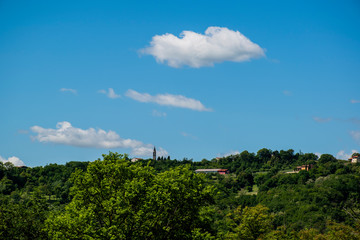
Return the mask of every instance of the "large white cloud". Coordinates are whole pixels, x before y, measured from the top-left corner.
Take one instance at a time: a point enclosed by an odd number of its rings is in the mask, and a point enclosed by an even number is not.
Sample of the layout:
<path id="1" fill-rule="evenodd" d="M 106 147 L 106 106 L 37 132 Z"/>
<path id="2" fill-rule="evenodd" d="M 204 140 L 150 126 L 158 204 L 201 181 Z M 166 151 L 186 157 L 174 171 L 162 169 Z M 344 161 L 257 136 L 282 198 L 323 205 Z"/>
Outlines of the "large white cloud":
<path id="1" fill-rule="evenodd" d="M 31 127 L 31 131 L 38 135 L 32 136 L 32 139 L 44 143 L 51 143 L 74 146 L 78 147 L 93 148 L 103 148 L 107 149 L 116 148 L 129 148 L 132 150 L 132 154 L 144 156 L 152 156 L 152 151 L 153 145 L 149 144 L 145 144 L 140 141 L 131 139 L 124 139 L 119 136 L 116 132 L 112 131 L 107 131 L 100 129 L 96 130 L 93 128 L 85 129 L 76 128 L 71 125 L 71 123 L 65 121 L 63 122 L 58 122 L 55 129 L 47 128 L 43 128 L 39 126 L 35 126 Z M 159 147 L 159 153 L 165 156 L 168 153 L 163 149 Z"/>
<path id="2" fill-rule="evenodd" d="M 198 100 L 190 98 L 180 95 L 164 94 L 160 94 L 153 96 L 147 93 L 140 93 L 136 91 L 130 89 L 124 94 L 128 97 L 140 102 L 146 102 L 144 103 L 151 102 L 156 103 L 160 105 L 172 106 L 174 107 L 185 108 L 198 111 L 212 111 L 211 109 L 207 108 Z"/>
<path id="3" fill-rule="evenodd" d="M 25 166 L 24 162 L 17 157 L 13 156 L 14 157 L 8 157 L 10 158 L 6 159 L 0 156 L 0 161 L 4 163 L 9 162 L 13 164 L 15 166 Z"/>
<path id="4" fill-rule="evenodd" d="M 265 56 L 264 50 L 258 45 L 252 42 L 246 37 L 238 31 L 234 31 L 224 27 L 208 27 L 204 34 L 201 34 L 190 31 L 184 31 L 180 34 L 180 38 L 168 33 L 163 35 L 157 35 L 153 37 L 149 47 L 140 50 L 140 52 L 154 56 L 157 61 L 161 63 L 165 63 L 172 67 L 180 67 L 185 65 L 196 68 L 207 66 L 213 66 L 214 64 L 226 61 L 239 62 L 247 61 L 253 58 L 259 58 Z"/>

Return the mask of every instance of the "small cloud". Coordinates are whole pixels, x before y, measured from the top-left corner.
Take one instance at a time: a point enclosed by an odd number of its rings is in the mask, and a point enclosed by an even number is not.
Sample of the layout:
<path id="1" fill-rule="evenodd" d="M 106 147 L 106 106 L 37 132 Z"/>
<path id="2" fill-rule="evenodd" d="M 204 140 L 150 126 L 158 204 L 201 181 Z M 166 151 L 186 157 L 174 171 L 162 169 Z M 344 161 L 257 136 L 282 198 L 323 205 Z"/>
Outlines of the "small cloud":
<path id="1" fill-rule="evenodd" d="M 325 118 L 317 117 L 313 117 L 313 120 L 319 123 L 323 123 L 328 122 L 332 120 L 331 118 Z"/>
<path id="2" fill-rule="evenodd" d="M 350 131 L 350 134 L 355 141 L 360 144 L 360 131 Z"/>
<path id="3" fill-rule="evenodd" d="M 317 156 L 319 157 L 317 158 L 320 158 L 322 154 L 322 153 L 317 152 L 313 153 Z"/>
<path id="4" fill-rule="evenodd" d="M 292 96 L 292 92 L 287 90 L 284 90 L 283 93 L 285 96 Z"/>
<path id="5" fill-rule="evenodd" d="M 102 148 L 106 149 L 119 148 L 130 148 L 133 154 L 140 155 L 144 156 L 145 152 L 147 157 L 152 155 L 153 145 L 151 144 L 145 144 L 140 141 L 132 139 L 125 139 L 120 137 L 116 132 L 112 131 L 106 131 L 101 129 L 95 130 L 94 128 L 84 129 L 76 128 L 71 125 L 71 123 L 65 121 L 63 122 L 58 122 L 55 129 L 48 128 L 48 129 L 39 126 L 35 126 L 31 127 L 31 131 L 37 134 L 31 138 L 42 143 L 51 143 L 63 145 L 67 145 L 76 147 L 91 148 Z M 164 154 L 167 152 L 163 149 L 159 148 L 160 152 Z"/>
<path id="6" fill-rule="evenodd" d="M 351 99 L 353 100 L 349 101 L 353 104 L 360 103 L 360 100 Z"/>
<path id="7" fill-rule="evenodd" d="M 27 134 L 30 132 L 27 130 L 20 129 L 19 131 L 18 129 L 18 134 Z"/>
<path id="8" fill-rule="evenodd" d="M 360 119 L 358 118 L 352 118 L 348 120 L 354 124 L 359 125 L 360 125 Z"/>
<path id="9" fill-rule="evenodd" d="M 153 116 L 158 117 L 165 117 L 168 115 L 164 112 L 162 112 L 155 110 L 153 110 L 152 113 Z"/>
<path id="10" fill-rule="evenodd" d="M 226 153 L 220 153 L 216 155 L 219 157 L 226 157 L 234 155 L 237 155 L 241 153 L 237 150 L 232 150 Z"/>
<path id="11" fill-rule="evenodd" d="M 185 108 L 197 111 L 212 111 L 212 109 L 207 108 L 198 100 L 190 98 L 180 95 L 164 94 L 160 94 L 153 96 L 147 93 L 140 93 L 130 89 L 124 94 L 128 97 L 132 99 L 137 101 L 146 103 L 150 102 L 159 104 L 160 105 L 170 106 L 174 107 Z"/>
<path id="12" fill-rule="evenodd" d="M 24 166 L 25 166 L 24 162 L 17 157 L 13 156 L 14 157 L 9 157 L 8 159 L 4 159 L 4 158 L 0 156 L 0 161 L 4 163 L 9 162 L 13 164 L 15 166 L 19 166 L 17 167 Z"/>
<path id="13" fill-rule="evenodd" d="M 71 93 L 75 95 L 77 94 L 77 90 L 73 89 L 65 88 L 61 88 L 60 91 L 63 92 L 67 92 Z"/>
<path id="14" fill-rule="evenodd" d="M 280 63 L 280 60 L 276 59 L 269 59 L 270 62 L 278 64 L 276 63 Z"/>
<path id="15" fill-rule="evenodd" d="M 180 134 L 185 137 L 187 137 L 195 140 L 199 139 L 197 137 L 191 134 L 185 132 L 181 132 Z"/>
<path id="16" fill-rule="evenodd" d="M 352 150 L 351 153 L 347 153 L 343 150 L 342 150 L 338 152 L 336 156 L 337 159 L 347 160 L 351 157 L 353 153 L 357 153 L 359 151 L 355 150 Z"/>
<path id="17" fill-rule="evenodd" d="M 120 98 L 122 96 L 117 94 L 116 94 L 114 90 L 111 88 L 109 88 L 108 91 L 104 90 L 100 90 L 97 92 L 107 95 L 107 97 L 111 98 L 112 99 Z"/>
<path id="18" fill-rule="evenodd" d="M 168 33 L 161 35 L 157 35 L 153 37 L 149 47 L 140 50 L 141 53 L 151 55 L 156 58 L 156 62 L 165 63 L 171 67 L 177 68 L 186 65 L 195 68 L 206 66 L 212 66 L 216 63 L 220 63 L 226 61 L 238 62 L 249 61 L 250 59 L 264 57 L 265 55 L 264 50 L 258 45 L 252 42 L 245 36 L 238 31 L 234 31 L 224 27 L 213 27 L 208 27 L 204 34 L 196 33 L 192 31 L 184 31 L 180 34 L 180 38 Z"/>

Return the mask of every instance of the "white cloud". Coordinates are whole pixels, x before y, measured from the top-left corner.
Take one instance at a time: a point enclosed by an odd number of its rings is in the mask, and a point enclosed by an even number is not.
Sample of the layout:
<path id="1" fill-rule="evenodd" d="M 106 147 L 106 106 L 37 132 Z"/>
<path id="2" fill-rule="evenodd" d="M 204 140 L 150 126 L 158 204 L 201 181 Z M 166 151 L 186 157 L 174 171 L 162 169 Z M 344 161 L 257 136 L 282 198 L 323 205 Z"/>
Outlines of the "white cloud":
<path id="1" fill-rule="evenodd" d="M 322 153 L 317 152 L 313 153 L 317 156 L 319 157 L 317 158 L 320 158 L 322 154 Z"/>
<path id="2" fill-rule="evenodd" d="M 181 132 L 180 134 L 185 137 L 188 137 L 193 139 L 195 140 L 199 139 L 197 137 L 189 133 L 185 132 Z"/>
<path id="3" fill-rule="evenodd" d="M 350 154 L 349 152 L 348 154 L 344 152 L 346 151 L 342 150 L 338 152 L 336 156 L 337 159 L 347 160 L 351 157 L 353 153 L 357 153 L 359 151 L 355 150 L 352 150 Z"/>
<path id="4" fill-rule="evenodd" d="M 9 162 L 13 164 L 15 166 L 25 166 L 24 162 L 17 157 L 13 156 L 14 157 L 9 157 L 8 159 L 4 159 L 4 158 L 0 156 L 0 161 L 4 163 Z"/>
<path id="5" fill-rule="evenodd" d="M 317 117 L 313 117 L 313 120 L 319 123 L 323 123 L 328 122 L 332 120 L 331 118 L 325 118 Z"/>
<path id="6" fill-rule="evenodd" d="M 152 115 L 156 117 L 165 117 L 168 115 L 164 112 L 162 112 L 155 110 L 153 110 Z"/>
<path id="7" fill-rule="evenodd" d="M 152 156 L 152 151 L 153 145 L 149 144 L 145 144 L 140 141 L 131 139 L 124 139 L 119 136 L 116 132 L 112 131 L 107 132 L 101 129 L 96 130 L 93 128 L 85 129 L 76 128 L 72 126 L 69 122 L 63 121 L 65 122 L 58 122 L 55 129 L 49 129 L 43 128 L 39 126 L 35 126 L 31 127 L 31 131 L 37 134 L 36 136 L 32 136 L 32 139 L 44 143 L 52 143 L 73 146 L 77 147 L 94 148 L 104 148 L 108 149 L 115 148 L 129 148 L 132 150 L 132 154 L 144 156 Z M 167 152 L 160 148 L 161 152 L 165 154 Z"/>
<path id="8" fill-rule="evenodd" d="M 350 134 L 354 140 L 360 144 L 360 131 L 351 131 Z"/>
<path id="9" fill-rule="evenodd" d="M 360 103 L 360 100 L 351 99 L 353 100 L 349 101 L 353 104 L 358 103 Z"/>
<path id="10" fill-rule="evenodd" d="M 104 94 L 108 97 L 112 99 L 120 98 L 122 96 L 117 94 L 116 94 L 114 90 L 112 89 L 114 88 L 109 88 L 108 91 L 104 90 L 100 90 L 97 92 Z"/>
<path id="11" fill-rule="evenodd" d="M 210 109 L 205 107 L 200 101 L 180 95 L 164 94 L 160 94 L 153 96 L 147 93 L 140 93 L 130 89 L 124 94 L 128 97 L 140 102 L 146 102 L 144 103 L 151 102 L 156 103 L 160 105 L 163 105 L 190 109 L 198 111 L 213 111 Z"/>
<path id="12" fill-rule="evenodd" d="M 69 92 L 73 94 L 77 94 L 77 90 L 73 89 L 65 88 L 61 88 L 60 91 L 63 92 Z"/>
<path id="13" fill-rule="evenodd" d="M 157 35 L 153 37 L 149 47 L 140 50 L 140 52 L 154 56 L 157 62 L 165 63 L 172 67 L 180 67 L 185 65 L 196 68 L 207 66 L 213 66 L 214 64 L 226 61 L 239 62 L 247 61 L 253 58 L 257 58 L 265 56 L 264 50 L 258 45 L 252 42 L 246 37 L 238 31 L 234 31 L 224 27 L 208 27 L 204 34 L 201 34 L 190 31 L 184 31 L 180 34 L 180 38 L 168 33 L 163 35 Z"/>
<path id="14" fill-rule="evenodd" d="M 228 156 L 240 154 L 241 153 L 237 150 L 232 150 L 226 153 L 222 153 L 216 155 L 219 157 L 227 157 Z"/>

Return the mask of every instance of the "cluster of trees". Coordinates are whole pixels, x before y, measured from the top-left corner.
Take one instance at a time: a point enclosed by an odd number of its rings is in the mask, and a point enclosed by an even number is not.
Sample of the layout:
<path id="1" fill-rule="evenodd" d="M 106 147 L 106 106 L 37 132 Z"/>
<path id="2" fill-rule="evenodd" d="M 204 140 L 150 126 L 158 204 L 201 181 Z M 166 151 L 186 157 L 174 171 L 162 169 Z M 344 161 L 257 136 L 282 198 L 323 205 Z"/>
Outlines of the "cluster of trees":
<path id="1" fill-rule="evenodd" d="M 200 161 L 194 161 L 185 158 L 182 160 L 172 160 L 169 158 L 160 158 L 156 161 L 152 161 L 151 159 L 138 161 L 145 165 L 149 164 L 158 171 L 163 171 L 173 167 L 186 164 L 190 165 L 192 169 L 203 168 L 225 168 L 234 173 L 244 171 L 249 171 L 253 172 L 262 171 L 268 171 L 272 168 L 284 169 L 293 168 L 294 166 L 306 164 L 313 164 L 317 160 L 325 162 L 330 161 L 337 161 L 331 154 L 323 154 L 318 160 L 318 156 L 312 153 L 295 153 L 293 149 L 286 150 L 274 151 L 264 148 L 259 150 L 256 154 L 245 151 L 239 154 L 219 158 L 215 158 L 211 160 L 204 159 Z"/>
<path id="2" fill-rule="evenodd" d="M 111 152 L 92 162 L 70 162 L 64 165 L 51 164 L 43 167 L 25 168 L 18 168 L 8 163 L 0 163 L 0 239 L 360 239 L 360 165 L 338 160 L 326 153 L 319 158 L 313 154 L 296 153 L 292 150 L 272 151 L 268 149 L 261 149 L 256 154 L 245 151 L 239 154 L 209 161 L 205 159 L 199 162 L 186 159 L 181 161 L 164 158 L 157 161 L 150 160 L 140 160 L 133 164 L 127 156 Z M 193 171 L 198 168 L 226 168 L 232 170 L 229 175 L 209 174 L 197 174 Z M 302 164 L 312 165 L 311 170 L 295 173 L 286 173 L 286 169 L 290 171 Z"/>

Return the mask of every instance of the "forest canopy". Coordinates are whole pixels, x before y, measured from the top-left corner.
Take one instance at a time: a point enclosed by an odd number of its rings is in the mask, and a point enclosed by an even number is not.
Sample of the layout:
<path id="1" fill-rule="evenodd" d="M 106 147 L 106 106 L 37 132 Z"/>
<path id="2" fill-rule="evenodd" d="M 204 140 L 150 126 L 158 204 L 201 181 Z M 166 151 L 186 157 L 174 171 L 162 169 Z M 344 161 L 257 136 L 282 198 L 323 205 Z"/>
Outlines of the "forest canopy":
<path id="1" fill-rule="evenodd" d="M 292 150 L 273 151 L 269 149 L 260 149 L 256 154 L 245 151 L 236 155 L 197 162 L 188 159 L 178 160 L 163 158 L 155 161 L 151 159 L 140 160 L 133 162 L 125 155 L 111 152 L 92 162 L 69 162 L 64 165 L 50 164 L 43 167 L 16 167 L 9 163 L 0 163 L 0 239 L 360 239 L 360 164 L 339 160 L 328 154 L 324 154 L 319 158 L 313 153 L 296 153 Z M 210 173 L 212 174 L 195 173 L 195 169 L 229 169 L 229 174 Z"/>

